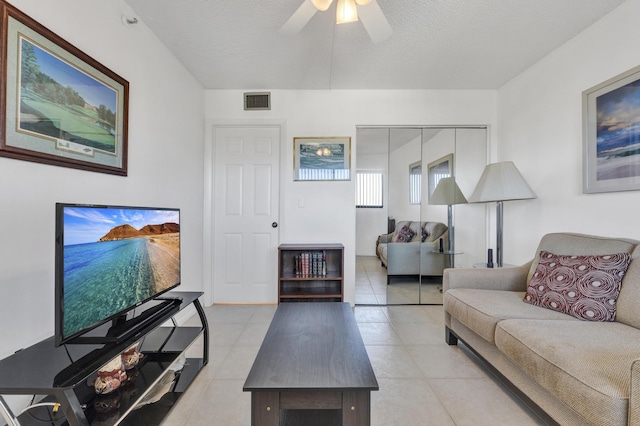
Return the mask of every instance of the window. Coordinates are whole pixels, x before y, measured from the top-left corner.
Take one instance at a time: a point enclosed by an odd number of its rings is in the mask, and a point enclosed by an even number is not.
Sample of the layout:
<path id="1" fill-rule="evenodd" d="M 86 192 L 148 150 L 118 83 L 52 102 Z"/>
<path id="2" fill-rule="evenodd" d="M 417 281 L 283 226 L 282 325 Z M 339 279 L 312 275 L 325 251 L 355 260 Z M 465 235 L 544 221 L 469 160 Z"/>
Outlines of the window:
<path id="1" fill-rule="evenodd" d="M 383 208 L 383 203 L 382 197 L 383 189 L 383 173 L 378 171 L 356 171 L 356 208 Z"/>
<path id="2" fill-rule="evenodd" d="M 421 189 L 422 171 L 420 162 L 416 162 L 409 166 L 409 198 L 410 204 L 415 205 L 421 203 Z"/>

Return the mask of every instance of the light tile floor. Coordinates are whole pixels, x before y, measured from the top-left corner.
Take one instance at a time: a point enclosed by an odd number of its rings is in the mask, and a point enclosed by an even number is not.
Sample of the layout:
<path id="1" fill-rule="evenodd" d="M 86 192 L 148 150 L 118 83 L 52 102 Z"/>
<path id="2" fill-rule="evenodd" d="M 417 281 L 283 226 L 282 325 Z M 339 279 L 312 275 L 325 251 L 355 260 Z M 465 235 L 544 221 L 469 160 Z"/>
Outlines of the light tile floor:
<path id="1" fill-rule="evenodd" d="M 422 283 L 418 284 L 417 277 L 393 277 L 391 283 L 387 285 L 387 277 L 386 270 L 376 256 L 356 256 L 356 272 L 355 303 L 359 305 L 391 305 L 414 304 L 442 304 L 442 277 L 422 277 Z"/>
<path id="2" fill-rule="evenodd" d="M 381 389 L 372 393 L 371 425 L 389 426 L 458 425 L 540 425 L 545 424 L 518 401 L 512 394 L 505 390 L 477 363 L 464 346 L 448 346 L 444 341 L 443 306 L 355 306 L 354 312 L 369 356 Z M 167 426 L 197 425 L 244 426 L 250 424 L 250 394 L 243 392 L 242 388 L 277 306 L 251 305 L 215 305 L 205 309 L 210 327 L 210 362 L 202 371 L 163 424 Z M 201 351 L 202 346 L 191 349 Z"/>

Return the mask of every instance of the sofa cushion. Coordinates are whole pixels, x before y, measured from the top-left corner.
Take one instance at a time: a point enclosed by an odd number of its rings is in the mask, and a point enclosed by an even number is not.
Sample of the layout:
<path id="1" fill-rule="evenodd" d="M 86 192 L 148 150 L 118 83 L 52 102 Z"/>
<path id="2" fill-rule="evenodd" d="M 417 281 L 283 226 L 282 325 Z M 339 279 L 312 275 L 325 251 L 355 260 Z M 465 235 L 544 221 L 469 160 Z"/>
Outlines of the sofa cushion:
<path id="1" fill-rule="evenodd" d="M 409 242 L 413 239 L 415 233 L 409 226 L 405 225 L 398 232 L 395 238 L 394 242 L 398 243 Z"/>
<path id="2" fill-rule="evenodd" d="M 447 291 L 444 296 L 444 309 L 462 323 L 490 343 L 494 343 L 496 325 L 503 320 L 513 318 L 548 319 L 553 319 L 575 321 L 579 321 L 568 315 L 524 303 L 522 300 L 525 293 L 521 292 L 492 290 L 455 288 Z"/>
<path id="3" fill-rule="evenodd" d="M 576 321 L 511 319 L 500 322 L 496 329 L 495 342 L 500 351 L 538 383 L 569 407 L 582 415 L 595 425 L 614 425 L 627 424 L 627 416 L 631 366 L 634 360 L 640 357 L 638 346 L 640 339 L 640 330 L 618 323 Z"/>
<path id="4" fill-rule="evenodd" d="M 592 321 L 614 321 L 616 314 L 616 304 L 620 291 L 621 281 L 627 270 L 631 257 L 629 253 L 624 253 L 605 255 L 587 256 L 558 255 L 542 250 L 539 255 L 539 262 L 529 284 L 524 301 L 528 303 L 568 314 L 580 319 Z"/>
<path id="5" fill-rule="evenodd" d="M 448 228 L 444 223 L 438 222 L 423 222 L 422 228 L 427 232 L 427 238 L 423 242 L 431 242 L 443 237 Z"/>

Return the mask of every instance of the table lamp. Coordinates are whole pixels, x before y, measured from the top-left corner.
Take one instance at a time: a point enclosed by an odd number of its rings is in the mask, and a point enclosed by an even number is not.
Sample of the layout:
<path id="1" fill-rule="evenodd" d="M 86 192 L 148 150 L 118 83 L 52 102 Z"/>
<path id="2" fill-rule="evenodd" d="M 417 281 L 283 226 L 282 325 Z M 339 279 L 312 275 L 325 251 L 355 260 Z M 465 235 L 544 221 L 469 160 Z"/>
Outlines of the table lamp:
<path id="1" fill-rule="evenodd" d="M 469 200 L 472 203 L 497 202 L 496 209 L 496 226 L 497 230 L 496 243 L 496 261 L 497 267 L 503 267 L 503 201 L 530 199 L 536 198 L 536 195 L 527 183 L 512 161 L 503 162 L 488 164 L 484 170 L 482 175 L 474 191 Z"/>
<path id="2" fill-rule="evenodd" d="M 455 177 L 448 177 L 440 179 L 429 200 L 430 205 L 448 205 L 448 251 L 452 253 L 455 251 L 454 246 L 454 230 L 452 222 L 452 205 L 467 203 L 467 200 L 456 183 L 455 181 Z"/>

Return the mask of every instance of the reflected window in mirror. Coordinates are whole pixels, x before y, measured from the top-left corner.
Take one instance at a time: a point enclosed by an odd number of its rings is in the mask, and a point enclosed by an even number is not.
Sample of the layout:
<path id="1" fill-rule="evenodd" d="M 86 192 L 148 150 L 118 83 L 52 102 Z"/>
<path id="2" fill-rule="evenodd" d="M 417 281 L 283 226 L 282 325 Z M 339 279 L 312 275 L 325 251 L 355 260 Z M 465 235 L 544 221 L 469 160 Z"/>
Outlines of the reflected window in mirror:
<path id="1" fill-rule="evenodd" d="M 419 205 L 421 202 L 421 192 L 422 170 L 421 162 L 414 162 L 409 167 L 409 196 L 410 204 L 415 205 Z"/>
<path id="2" fill-rule="evenodd" d="M 383 171 L 356 171 L 356 208 L 383 208 Z"/>
<path id="3" fill-rule="evenodd" d="M 429 198 L 431 198 L 433 192 L 441 179 L 453 176 L 453 154 L 450 154 L 433 162 L 428 165 L 428 172 Z"/>

